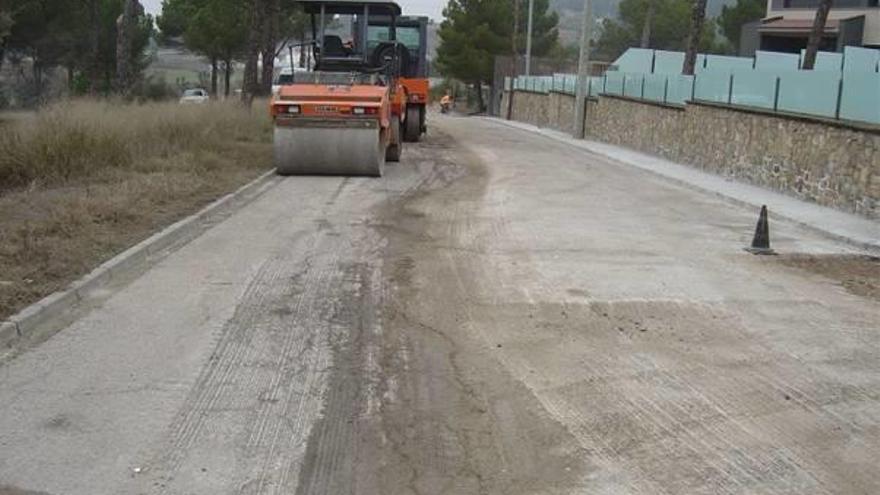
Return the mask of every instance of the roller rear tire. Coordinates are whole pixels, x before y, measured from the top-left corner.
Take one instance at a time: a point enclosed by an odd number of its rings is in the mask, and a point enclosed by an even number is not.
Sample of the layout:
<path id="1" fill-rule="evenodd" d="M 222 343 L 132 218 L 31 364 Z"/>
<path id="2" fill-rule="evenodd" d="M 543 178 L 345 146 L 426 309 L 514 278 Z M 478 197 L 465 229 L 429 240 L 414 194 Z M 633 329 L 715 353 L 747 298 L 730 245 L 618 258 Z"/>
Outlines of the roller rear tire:
<path id="1" fill-rule="evenodd" d="M 399 118 L 393 118 L 390 126 L 391 138 L 389 146 L 386 149 L 386 160 L 390 162 L 399 162 L 401 156 L 403 144 L 401 138 L 401 124 Z"/>
<path id="2" fill-rule="evenodd" d="M 421 106 L 409 106 L 406 111 L 406 115 L 404 136 L 404 140 L 408 142 L 417 142 L 420 140 L 422 123 L 423 118 L 422 113 L 425 109 Z"/>

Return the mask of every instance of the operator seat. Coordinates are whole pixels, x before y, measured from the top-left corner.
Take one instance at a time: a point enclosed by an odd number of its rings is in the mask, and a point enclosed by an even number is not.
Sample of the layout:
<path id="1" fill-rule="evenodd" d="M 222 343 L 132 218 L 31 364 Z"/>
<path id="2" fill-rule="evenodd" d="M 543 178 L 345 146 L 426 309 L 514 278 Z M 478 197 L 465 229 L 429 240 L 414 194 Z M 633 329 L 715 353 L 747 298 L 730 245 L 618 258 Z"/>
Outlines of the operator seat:
<path id="1" fill-rule="evenodd" d="M 325 35 L 323 39 L 323 56 L 330 57 L 347 57 L 347 52 L 340 37 L 336 35 Z"/>

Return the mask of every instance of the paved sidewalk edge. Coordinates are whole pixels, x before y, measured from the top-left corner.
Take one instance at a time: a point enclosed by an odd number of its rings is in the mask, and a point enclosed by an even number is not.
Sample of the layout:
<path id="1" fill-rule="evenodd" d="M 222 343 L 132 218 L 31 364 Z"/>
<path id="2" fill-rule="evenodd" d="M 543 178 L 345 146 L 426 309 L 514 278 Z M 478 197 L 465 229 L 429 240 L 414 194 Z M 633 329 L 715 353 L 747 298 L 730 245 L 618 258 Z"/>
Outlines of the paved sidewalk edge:
<path id="1" fill-rule="evenodd" d="M 489 121 L 512 128 L 534 133 L 626 165 L 634 167 L 669 181 L 698 191 L 715 195 L 738 205 L 759 208 L 764 204 L 776 204 L 770 207 L 772 215 L 874 255 L 880 254 L 880 223 L 854 214 L 808 202 L 779 192 L 742 182 L 716 174 L 708 173 L 694 167 L 673 162 L 654 155 L 606 143 L 586 140 L 578 140 L 559 132 L 516 121 L 509 121 L 495 117 L 481 117 Z M 837 223 L 858 225 L 859 229 L 875 234 L 860 235 L 828 224 L 837 222 L 824 222 L 823 224 L 810 220 L 779 207 L 785 204 L 800 203 L 800 208 L 812 210 L 814 217 L 823 215 L 842 221 Z M 686 169 L 688 175 L 702 175 L 705 182 L 722 182 L 750 192 L 742 194 L 734 194 L 704 185 L 695 180 L 687 180 L 661 168 L 671 169 L 675 167 Z M 657 167 L 647 166 L 639 161 L 647 161 L 655 163 Z M 763 196 L 762 200 L 749 199 L 743 196 Z"/>
<path id="2" fill-rule="evenodd" d="M 18 342 L 28 338 L 39 329 L 44 329 L 58 322 L 76 306 L 92 298 L 91 294 L 113 282 L 122 282 L 145 270 L 161 258 L 195 238 L 210 226 L 212 221 L 231 213 L 255 199 L 275 183 L 276 175 L 272 169 L 234 191 L 216 200 L 195 213 L 170 225 L 103 263 L 86 275 L 68 285 L 65 289 L 53 293 L 0 322 L 0 348 L 14 348 Z M 57 328 L 47 332 L 46 338 L 61 328 Z"/>

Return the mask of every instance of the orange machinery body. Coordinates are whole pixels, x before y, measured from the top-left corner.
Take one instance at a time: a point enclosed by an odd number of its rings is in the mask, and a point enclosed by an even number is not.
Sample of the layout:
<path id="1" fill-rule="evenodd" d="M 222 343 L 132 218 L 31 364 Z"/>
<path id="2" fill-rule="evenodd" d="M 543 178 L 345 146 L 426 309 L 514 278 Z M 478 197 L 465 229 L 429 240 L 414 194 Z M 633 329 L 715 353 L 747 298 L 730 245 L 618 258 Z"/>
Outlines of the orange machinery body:
<path id="1" fill-rule="evenodd" d="M 428 101 L 429 83 L 427 79 L 423 78 L 401 78 L 400 82 L 407 94 L 407 103 L 413 105 L 426 105 Z"/>
<path id="2" fill-rule="evenodd" d="M 349 118 L 363 119 L 367 118 L 378 119 L 382 130 L 388 129 L 392 118 L 400 118 L 405 113 L 407 93 L 401 84 L 392 93 L 387 86 L 371 85 L 364 85 L 293 84 L 281 86 L 277 94 L 271 100 L 271 113 L 276 124 L 282 126 L 291 119 L 299 117 L 308 118 L 344 119 Z M 291 107 L 295 107 L 295 111 L 291 111 Z"/>

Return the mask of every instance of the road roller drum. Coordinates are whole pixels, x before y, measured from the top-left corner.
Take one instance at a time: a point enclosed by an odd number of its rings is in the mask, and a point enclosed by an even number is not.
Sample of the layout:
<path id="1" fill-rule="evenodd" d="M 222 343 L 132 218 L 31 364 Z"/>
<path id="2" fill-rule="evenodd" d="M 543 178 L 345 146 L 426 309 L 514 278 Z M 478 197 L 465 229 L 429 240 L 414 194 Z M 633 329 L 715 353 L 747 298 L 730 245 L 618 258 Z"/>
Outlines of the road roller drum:
<path id="1" fill-rule="evenodd" d="M 282 175 L 348 175 L 381 176 L 385 160 L 385 147 L 380 134 L 379 120 L 363 120 L 355 121 L 339 119 L 335 120 L 306 119 L 300 120 L 290 119 L 283 123 L 276 121 L 274 132 L 274 159 L 277 172 Z"/>

